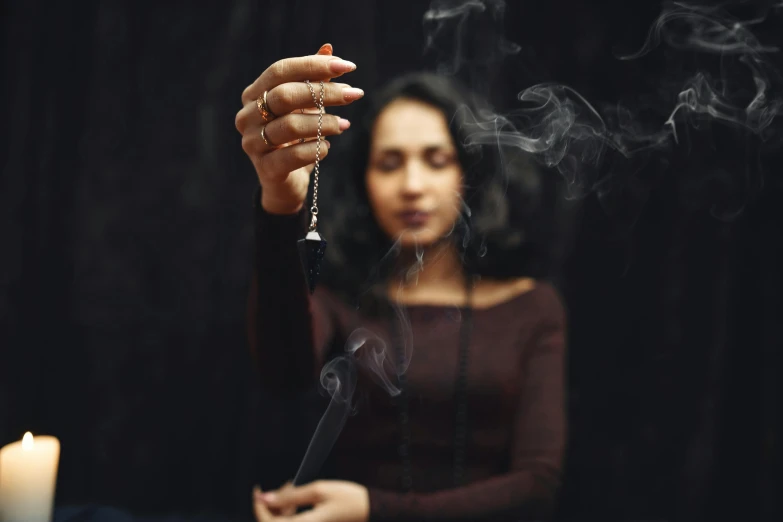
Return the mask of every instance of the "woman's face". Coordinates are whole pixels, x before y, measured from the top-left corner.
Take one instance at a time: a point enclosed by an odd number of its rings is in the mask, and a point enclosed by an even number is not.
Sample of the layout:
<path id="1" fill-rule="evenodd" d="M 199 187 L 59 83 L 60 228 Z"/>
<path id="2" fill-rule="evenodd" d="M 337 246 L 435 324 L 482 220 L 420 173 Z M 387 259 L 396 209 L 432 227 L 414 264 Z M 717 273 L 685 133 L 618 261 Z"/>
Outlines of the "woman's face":
<path id="1" fill-rule="evenodd" d="M 420 101 L 401 98 L 390 103 L 379 115 L 374 125 L 366 182 L 369 202 L 380 228 L 393 240 L 399 239 L 403 248 L 417 245 L 428 247 L 451 232 L 460 212 L 463 190 L 463 174 L 445 117 L 439 109 Z"/>

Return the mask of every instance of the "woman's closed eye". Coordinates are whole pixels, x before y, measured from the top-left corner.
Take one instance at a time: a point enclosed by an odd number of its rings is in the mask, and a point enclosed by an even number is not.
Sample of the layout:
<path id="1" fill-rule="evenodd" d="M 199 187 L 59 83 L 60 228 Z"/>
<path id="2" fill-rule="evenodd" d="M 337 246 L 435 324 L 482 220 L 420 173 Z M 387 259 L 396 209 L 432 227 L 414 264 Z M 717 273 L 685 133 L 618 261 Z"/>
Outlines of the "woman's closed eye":
<path id="1" fill-rule="evenodd" d="M 434 168 L 439 169 L 447 167 L 453 164 L 455 160 L 455 156 L 453 152 L 441 149 L 429 149 L 424 153 L 428 164 Z"/>
<path id="2" fill-rule="evenodd" d="M 401 167 L 403 163 L 403 158 L 401 153 L 393 151 L 387 151 L 375 163 L 378 169 L 385 172 L 391 172 Z"/>
<path id="3" fill-rule="evenodd" d="M 456 160 L 455 152 L 439 148 L 429 148 L 424 151 L 423 156 L 424 163 L 435 169 L 441 169 L 453 165 Z M 375 162 L 375 167 L 384 172 L 392 172 L 402 167 L 406 161 L 403 153 L 396 151 L 386 151 Z"/>

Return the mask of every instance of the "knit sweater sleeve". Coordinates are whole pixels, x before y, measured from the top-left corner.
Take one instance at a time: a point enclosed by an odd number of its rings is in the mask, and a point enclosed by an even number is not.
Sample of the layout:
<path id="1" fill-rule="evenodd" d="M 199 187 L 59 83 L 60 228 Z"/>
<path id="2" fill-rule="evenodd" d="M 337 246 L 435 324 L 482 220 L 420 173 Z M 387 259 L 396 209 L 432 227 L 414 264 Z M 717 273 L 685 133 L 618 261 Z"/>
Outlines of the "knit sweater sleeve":
<path id="1" fill-rule="evenodd" d="M 290 215 L 277 215 L 266 212 L 260 203 L 260 192 L 255 199 L 253 270 L 247 308 L 247 321 L 249 345 L 260 374 L 262 387 L 272 392 L 284 394 L 304 389 L 313 383 L 322 367 L 336 330 L 336 324 L 327 290 L 318 287 L 312 296 L 308 290 L 296 243 L 305 234 L 305 211 Z"/>

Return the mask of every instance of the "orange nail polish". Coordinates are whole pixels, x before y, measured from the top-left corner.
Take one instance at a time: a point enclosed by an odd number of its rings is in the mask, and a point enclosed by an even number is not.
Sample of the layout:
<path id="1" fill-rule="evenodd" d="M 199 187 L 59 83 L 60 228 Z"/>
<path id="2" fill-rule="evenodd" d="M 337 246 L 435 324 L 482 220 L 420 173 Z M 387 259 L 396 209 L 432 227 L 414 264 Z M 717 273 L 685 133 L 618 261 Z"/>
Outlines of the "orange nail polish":
<path id="1" fill-rule="evenodd" d="M 319 55 L 330 55 L 330 57 L 333 53 L 333 48 L 331 44 L 329 43 L 325 43 L 327 44 L 322 45 L 318 52 L 316 53 Z"/>

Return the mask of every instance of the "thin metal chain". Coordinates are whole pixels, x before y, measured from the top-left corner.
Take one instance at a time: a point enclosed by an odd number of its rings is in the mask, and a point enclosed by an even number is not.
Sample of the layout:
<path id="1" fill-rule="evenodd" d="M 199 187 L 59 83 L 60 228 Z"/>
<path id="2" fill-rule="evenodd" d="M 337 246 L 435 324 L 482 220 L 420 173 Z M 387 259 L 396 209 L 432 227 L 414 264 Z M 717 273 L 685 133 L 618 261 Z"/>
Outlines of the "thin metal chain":
<path id="1" fill-rule="evenodd" d="M 323 116 L 325 111 L 324 104 L 324 82 L 320 80 L 320 98 L 316 96 L 315 91 L 310 81 L 306 80 L 308 86 L 315 106 L 319 111 L 318 129 L 317 134 L 316 153 L 314 171 L 314 179 L 313 202 L 310 210 L 312 215 L 310 227 L 310 232 L 316 229 L 317 222 L 318 208 L 317 204 L 319 175 L 320 171 L 320 148 L 322 140 L 322 130 Z"/>

